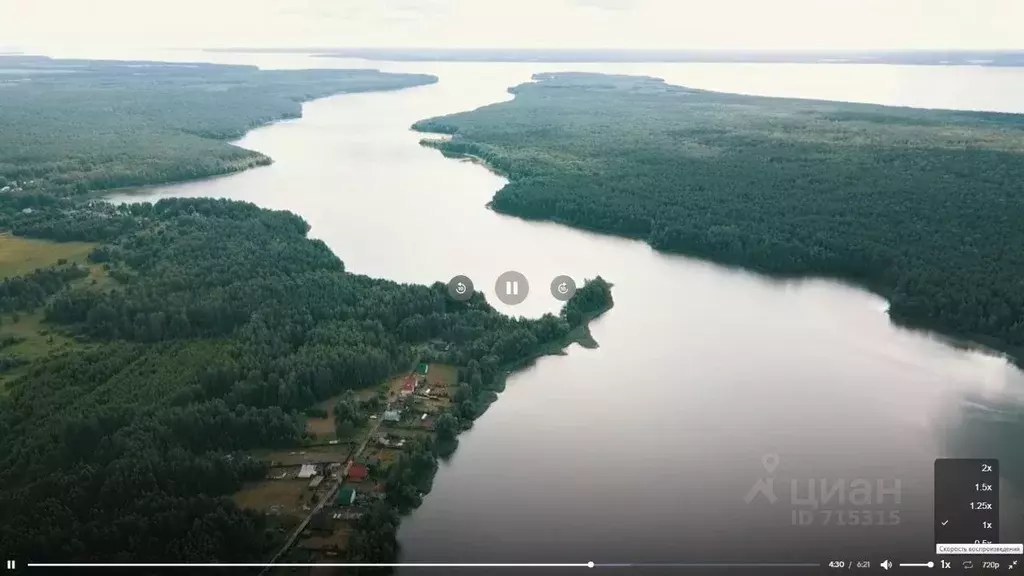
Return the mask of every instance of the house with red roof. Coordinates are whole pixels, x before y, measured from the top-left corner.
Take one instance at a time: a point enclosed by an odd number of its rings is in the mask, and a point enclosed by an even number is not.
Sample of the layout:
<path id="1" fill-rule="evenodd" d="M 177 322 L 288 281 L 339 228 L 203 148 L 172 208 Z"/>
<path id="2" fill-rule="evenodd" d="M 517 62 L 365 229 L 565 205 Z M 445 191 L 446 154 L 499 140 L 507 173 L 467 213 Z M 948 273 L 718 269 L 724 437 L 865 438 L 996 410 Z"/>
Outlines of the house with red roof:
<path id="1" fill-rule="evenodd" d="M 355 463 L 350 466 L 347 477 L 347 480 L 354 482 L 360 482 L 364 480 L 368 477 L 369 473 L 368 467 L 363 464 Z"/>
<path id="2" fill-rule="evenodd" d="M 416 389 L 418 383 L 416 378 L 413 374 L 409 374 L 405 379 L 402 386 L 401 395 L 406 396 L 411 395 Z"/>

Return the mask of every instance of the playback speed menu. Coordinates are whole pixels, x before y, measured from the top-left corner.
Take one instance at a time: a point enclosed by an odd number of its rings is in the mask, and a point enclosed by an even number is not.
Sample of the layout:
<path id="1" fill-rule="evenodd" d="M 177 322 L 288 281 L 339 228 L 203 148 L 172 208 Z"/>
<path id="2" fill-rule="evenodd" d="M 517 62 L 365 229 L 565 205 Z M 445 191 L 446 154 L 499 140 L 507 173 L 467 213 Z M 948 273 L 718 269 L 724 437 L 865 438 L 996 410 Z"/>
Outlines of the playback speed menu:
<path id="1" fill-rule="evenodd" d="M 999 478 L 998 459 L 937 459 L 934 466 L 935 494 L 934 536 L 936 544 L 980 544 L 999 543 Z"/>

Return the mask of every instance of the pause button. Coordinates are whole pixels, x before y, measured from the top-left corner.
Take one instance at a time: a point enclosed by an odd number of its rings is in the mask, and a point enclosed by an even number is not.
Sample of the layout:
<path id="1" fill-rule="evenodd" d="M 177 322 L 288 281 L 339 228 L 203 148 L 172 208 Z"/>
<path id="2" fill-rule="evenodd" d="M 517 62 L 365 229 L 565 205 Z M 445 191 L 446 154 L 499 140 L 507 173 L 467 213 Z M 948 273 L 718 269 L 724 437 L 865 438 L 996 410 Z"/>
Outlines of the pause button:
<path id="1" fill-rule="evenodd" d="M 524 275 L 515 271 L 508 271 L 499 276 L 495 284 L 495 292 L 498 299 L 503 303 L 509 305 L 516 305 L 522 303 L 526 299 L 529 292 L 529 283 Z"/>

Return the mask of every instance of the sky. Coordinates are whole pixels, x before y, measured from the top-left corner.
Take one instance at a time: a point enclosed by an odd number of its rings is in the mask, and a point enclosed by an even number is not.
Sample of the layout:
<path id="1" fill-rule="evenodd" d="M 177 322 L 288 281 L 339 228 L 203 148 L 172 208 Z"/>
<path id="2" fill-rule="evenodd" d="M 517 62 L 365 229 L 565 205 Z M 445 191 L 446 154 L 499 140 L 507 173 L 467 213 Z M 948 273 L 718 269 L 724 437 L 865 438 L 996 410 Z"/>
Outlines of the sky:
<path id="1" fill-rule="evenodd" d="M 425 0 L 0 0 L 0 48 L 37 52 L 114 49 L 258 47 L 444 47 L 703 49 L 1024 49 L 1024 0 Z"/>

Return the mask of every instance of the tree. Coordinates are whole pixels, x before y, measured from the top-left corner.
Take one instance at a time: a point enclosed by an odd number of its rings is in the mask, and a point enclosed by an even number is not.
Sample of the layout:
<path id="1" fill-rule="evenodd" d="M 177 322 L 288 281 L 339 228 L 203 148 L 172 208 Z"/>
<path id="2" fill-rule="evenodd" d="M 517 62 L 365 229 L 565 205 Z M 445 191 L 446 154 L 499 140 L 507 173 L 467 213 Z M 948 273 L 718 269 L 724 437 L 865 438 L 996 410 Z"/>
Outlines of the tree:
<path id="1" fill-rule="evenodd" d="M 439 442 L 444 442 L 449 443 L 454 441 L 460 430 L 460 425 L 458 419 L 450 413 L 446 412 L 439 416 L 435 422 L 435 429 Z"/>
<path id="2" fill-rule="evenodd" d="M 361 426 L 365 424 L 367 417 L 362 411 L 356 395 L 349 389 L 344 395 L 335 405 L 333 409 L 336 431 L 338 438 L 343 439 L 348 438 L 354 434 Z"/>
<path id="3" fill-rule="evenodd" d="M 478 393 L 483 390 L 483 382 L 481 374 L 478 368 L 474 371 L 472 371 L 469 380 L 469 384 L 470 388 L 475 392 L 473 393 Z"/>
<path id="4" fill-rule="evenodd" d="M 454 397 L 454 402 L 459 403 L 472 400 L 474 396 L 473 392 L 474 392 L 473 388 L 467 383 L 464 382 L 459 384 L 458 388 Z"/>

